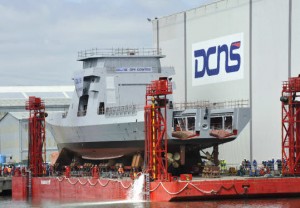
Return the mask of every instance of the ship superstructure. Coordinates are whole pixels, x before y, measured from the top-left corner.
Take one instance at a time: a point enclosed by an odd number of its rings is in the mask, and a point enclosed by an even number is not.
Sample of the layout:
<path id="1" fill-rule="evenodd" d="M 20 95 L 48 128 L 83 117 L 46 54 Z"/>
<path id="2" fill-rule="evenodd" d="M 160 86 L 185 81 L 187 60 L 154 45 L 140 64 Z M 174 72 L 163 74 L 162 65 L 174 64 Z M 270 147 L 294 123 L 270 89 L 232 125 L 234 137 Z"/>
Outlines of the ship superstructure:
<path id="1" fill-rule="evenodd" d="M 154 49 L 113 49 L 103 50 L 93 49 L 86 51 L 82 51 L 78 53 L 78 60 L 83 62 L 83 70 L 79 71 L 74 74 L 74 80 L 76 91 L 73 96 L 68 112 L 56 115 L 47 119 L 60 150 L 66 148 L 81 155 L 85 159 L 100 159 L 118 157 L 142 150 L 144 145 L 135 142 L 143 140 L 144 136 L 143 124 L 144 116 L 143 108 L 144 104 L 144 98 L 147 84 L 161 76 L 170 76 L 175 73 L 173 67 L 161 67 L 159 59 L 164 57 L 161 52 Z"/>

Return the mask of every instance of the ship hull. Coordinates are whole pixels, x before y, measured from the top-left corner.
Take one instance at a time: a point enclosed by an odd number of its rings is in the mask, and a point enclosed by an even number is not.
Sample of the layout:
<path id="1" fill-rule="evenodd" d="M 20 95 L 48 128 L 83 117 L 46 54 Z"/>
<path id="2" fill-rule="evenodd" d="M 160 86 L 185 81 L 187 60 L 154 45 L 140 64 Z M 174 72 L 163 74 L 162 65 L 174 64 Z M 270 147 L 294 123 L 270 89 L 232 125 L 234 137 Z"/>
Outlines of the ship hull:
<path id="1" fill-rule="evenodd" d="M 59 120 L 54 118 L 48 120 L 48 125 L 56 140 L 60 153 L 56 162 L 61 166 L 70 164 L 74 158 L 82 162 L 81 160 L 106 160 L 120 158 L 118 161 L 125 161 L 126 165 L 130 163 L 130 158 L 137 153 L 143 153 L 145 148 L 145 131 L 143 111 L 138 111 L 135 115 L 125 116 L 97 116 L 93 118 L 83 117 L 76 119 L 68 118 Z M 217 150 L 217 145 L 232 141 L 236 138 L 243 129 L 249 120 L 249 108 L 238 108 L 234 109 L 215 109 L 211 110 L 209 115 L 213 119 L 204 119 L 206 114 L 205 109 L 189 109 L 185 111 L 178 111 L 172 115 L 172 111 L 168 112 L 169 121 L 167 122 L 168 152 L 173 154 L 179 152 L 184 158 L 184 153 L 195 158 L 194 164 L 198 164 L 196 160 L 200 159 L 199 151 L 211 147 Z M 212 127 L 216 126 L 213 118 L 217 118 L 218 121 L 224 121 L 224 117 L 228 117 L 232 117 L 230 124 L 231 129 L 221 128 L 218 135 L 218 131 L 207 127 Z M 174 127 L 175 120 L 179 121 L 180 118 L 194 121 L 194 123 L 185 122 L 186 126 Z M 192 131 L 186 127 L 195 126 Z M 189 119 L 192 117 L 196 119 Z"/>
<path id="2" fill-rule="evenodd" d="M 54 132 L 58 147 L 61 152 L 64 149 L 73 152 L 84 159 L 89 159 L 96 160 L 118 158 L 127 155 L 132 155 L 138 152 L 144 151 L 144 122 L 136 122 L 132 123 L 125 123 L 113 124 L 72 127 L 58 126 L 51 125 L 52 132 Z M 220 144 L 232 141 L 236 138 L 236 135 L 226 138 L 218 138 L 206 135 L 204 137 L 200 135 L 187 139 L 176 139 L 172 138 L 168 139 L 168 148 L 170 152 L 180 151 L 180 146 L 184 145 L 188 147 L 191 146 L 197 148 L 198 150 L 210 147 L 216 144 Z"/>
<path id="3" fill-rule="evenodd" d="M 96 142 L 74 143 L 62 143 L 58 144 L 59 149 L 68 149 L 77 153 L 83 157 L 94 159 L 107 159 L 120 157 L 126 155 L 132 155 L 138 152 L 144 151 L 144 140 L 139 140 L 135 141 L 113 142 Z M 168 149 L 171 151 L 178 151 L 180 146 L 183 145 L 197 147 L 200 149 L 204 149 L 212 146 L 215 144 L 220 144 L 224 143 L 229 142 L 235 139 L 237 137 L 231 137 L 226 139 L 210 138 L 202 138 L 186 140 L 178 140 L 172 139 L 168 140 Z"/>

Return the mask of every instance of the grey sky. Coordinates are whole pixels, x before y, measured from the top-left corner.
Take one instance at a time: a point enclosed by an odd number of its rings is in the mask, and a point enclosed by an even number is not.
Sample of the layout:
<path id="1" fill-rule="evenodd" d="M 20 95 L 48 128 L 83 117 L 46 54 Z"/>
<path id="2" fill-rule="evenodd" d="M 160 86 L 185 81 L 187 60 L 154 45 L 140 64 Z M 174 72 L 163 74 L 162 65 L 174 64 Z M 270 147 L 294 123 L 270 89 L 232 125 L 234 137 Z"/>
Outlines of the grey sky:
<path id="1" fill-rule="evenodd" d="M 81 63 L 76 61 L 77 52 L 81 50 L 93 48 L 130 47 L 152 47 L 152 24 L 146 21 L 147 17 L 151 18 L 164 16 L 196 7 L 210 0 L 106 0 L 0 0 L 0 86 L 31 85 L 68 85 L 73 84 L 71 79 L 74 71 L 81 68 Z"/>

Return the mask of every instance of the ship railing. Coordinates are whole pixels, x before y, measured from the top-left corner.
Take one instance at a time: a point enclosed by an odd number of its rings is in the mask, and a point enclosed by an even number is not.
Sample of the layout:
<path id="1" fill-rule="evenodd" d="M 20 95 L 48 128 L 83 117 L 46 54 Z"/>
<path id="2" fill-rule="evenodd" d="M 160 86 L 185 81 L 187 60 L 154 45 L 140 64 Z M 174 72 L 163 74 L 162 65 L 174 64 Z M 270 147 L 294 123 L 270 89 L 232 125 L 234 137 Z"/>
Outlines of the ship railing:
<path id="1" fill-rule="evenodd" d="M 284 81 L 283 84 L 283 90 L 287 92 L 299 92 L 300 90 L 300 77 L 292 77 L 291 79 L 290 77 L 288 81 Z"/>
<path id="2" fill-rule="evenodd" d="M 183 110 L 188 109 L 203 108 L 212 109 L 231 108 L 242 108 L 249 107 L 249 101 L 247 100 L 243 100 L 243 99 L 241 100 L 235 100 L 220 102 L 201 101 L 190 102 L 182 103 L 174 103 L 173 105 L 175 110 Z"/>
<path id="3" fill-rule="evenodd" d="M 126 105 L 124 106 L 107 107 L 106 107 L 105 111 L 105 115 L 109 117 L 118 116 L 119 116 L 136 115 L 137 113 L 137 105 Z"/>
<path id="4" fill-rule="evenodd" d="M 81 51 L 78 52 L 78 59 L 79 59 L 96 56 L 152 56 L 161 55 L 161 49 L 153 48 L 111 48 L 105 49 L 94 48 L 90 49 Z"/>

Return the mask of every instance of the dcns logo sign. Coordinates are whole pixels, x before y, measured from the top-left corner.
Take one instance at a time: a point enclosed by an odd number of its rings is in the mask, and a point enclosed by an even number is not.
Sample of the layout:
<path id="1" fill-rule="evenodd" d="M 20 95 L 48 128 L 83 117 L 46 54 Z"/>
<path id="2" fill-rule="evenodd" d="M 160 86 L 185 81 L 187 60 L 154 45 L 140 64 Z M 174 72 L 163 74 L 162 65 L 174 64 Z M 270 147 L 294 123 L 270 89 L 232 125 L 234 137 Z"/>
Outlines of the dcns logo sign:
<path id="1" fill-rule="evenodd" d="M 234 50 L 241 48 L 240 47 L 241 42 L 239 41 L 237 42 L 233 42 L 229 47 L 225 44 L 208 48 L 207 52 L 203 49 L 194 51 L 195 63 L 195 78 L 204 77 L 206 71 L 208 76 L 211 76 L 218 75 L 220 70 L 220 56 L 224 51 L 225 59 L 225 69 L 226 73 L 237 72 L 240 68 L 240 54 L 236 54 L 235 55 Z M 209 68 L 209 60 L 211 55 L 217 55 L 217 67 L 213 69 Z M 203 58 L 204 61 L 202 65 L 202 68 L 199 72 L 198 63 L 198 59 L 196 59 L 200 57 Z M 237 61 L 237 65 L 229 66 L 228 63 L 228 59 L 232 60 L 233 61 Z M 229 55 L 228 57 L 228 53 L 229 51 Z"/>
<path id="2" fill-rule="evenodd" d="M 192 59 L 193 63 L 193 86 L 202 85 L 233 80 L 239 79 L 243 78 L 243 33 L 239 34 L 236 34 L 220 38 L 197 43 L 193 44 L 192 48 L 193 50 Z"/>

